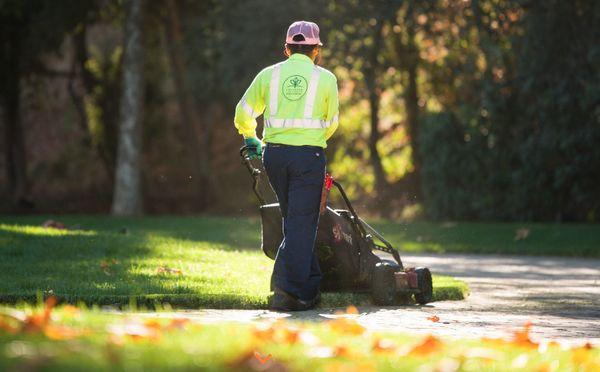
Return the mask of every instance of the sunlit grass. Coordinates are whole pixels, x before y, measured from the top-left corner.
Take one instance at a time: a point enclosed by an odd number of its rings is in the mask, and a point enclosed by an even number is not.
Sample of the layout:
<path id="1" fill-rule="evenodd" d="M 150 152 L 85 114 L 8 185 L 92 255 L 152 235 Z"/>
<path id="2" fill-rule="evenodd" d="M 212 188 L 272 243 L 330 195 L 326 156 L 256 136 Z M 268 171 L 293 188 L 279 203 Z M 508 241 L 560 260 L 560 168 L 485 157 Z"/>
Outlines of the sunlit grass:
<path id="1" fill-rule="evenodd" d="M 167 217 L 132 219 L 83 216 L 68 216 L 60 220 L 68 226 L 78 224 L 89 230 L 62 230 L 41 228 L 44 217 L 6 218 L 0 230 L 0 302 L 35 301 L 38 293 L 55 295 L 62 301 L 117 306 L 127 305 L 133 299 L 141 305 L 152 307 L 166 302 L 178 307 L 247 308 L 267 308 L 270 294 L 269 283 L 273 262 L 260 251 L 260 227 L 257 220 L 244 219 Z M 468 288 L 464 283 L 451 278 L 434 276 L 434 296 L 436 300 L 464 298 Z M 369 304 L 369 295 L 349 293 L 335 294 L 327 293 L 323 298 L 323 306 L 346 306 L 350 304 Z"/>
<path id="2" fill-rule="evenodd" d="M 96 235 L 96 231 L 82 230 L 70 230 L 49 228 L 38 226 L 22 225 L 18 225 L 0 224 L 0 230 L 8 232 L 16 233 L 20 234 L 36 236 L 77 236 L 75 235 L 91 236 Z"/>

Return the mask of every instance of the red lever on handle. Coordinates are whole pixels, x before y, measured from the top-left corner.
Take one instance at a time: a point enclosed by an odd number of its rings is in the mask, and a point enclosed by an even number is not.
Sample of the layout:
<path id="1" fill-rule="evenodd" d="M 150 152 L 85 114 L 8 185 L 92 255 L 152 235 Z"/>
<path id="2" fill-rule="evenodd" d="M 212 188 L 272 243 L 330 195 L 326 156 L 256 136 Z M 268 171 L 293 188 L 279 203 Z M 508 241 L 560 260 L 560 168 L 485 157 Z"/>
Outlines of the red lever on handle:
<path id="1" fill-rule="evenodd" d="M 333 185 L 333 177 L 328 173 L 326 173 L 325 176 L 322 192 L 320 204 L 320 214 L 322 215 L 326 209 L 328 195 Z"/>

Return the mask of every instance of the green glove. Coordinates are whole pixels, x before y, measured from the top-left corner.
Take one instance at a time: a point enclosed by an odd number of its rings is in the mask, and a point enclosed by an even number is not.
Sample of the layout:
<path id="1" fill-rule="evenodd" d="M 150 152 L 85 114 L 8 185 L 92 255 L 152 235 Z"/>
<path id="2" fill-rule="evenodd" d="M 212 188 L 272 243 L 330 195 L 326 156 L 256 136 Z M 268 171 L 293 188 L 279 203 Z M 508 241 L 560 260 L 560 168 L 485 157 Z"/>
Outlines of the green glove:
<path id="1" fill-rule="evenodd" d="M 245 138 L 244 142 L 248 150 L 248 155 L 250 159 L 258 159 L 262 157 L 262 142 L 255 137 L 250 137 L 252 138 Z"/>

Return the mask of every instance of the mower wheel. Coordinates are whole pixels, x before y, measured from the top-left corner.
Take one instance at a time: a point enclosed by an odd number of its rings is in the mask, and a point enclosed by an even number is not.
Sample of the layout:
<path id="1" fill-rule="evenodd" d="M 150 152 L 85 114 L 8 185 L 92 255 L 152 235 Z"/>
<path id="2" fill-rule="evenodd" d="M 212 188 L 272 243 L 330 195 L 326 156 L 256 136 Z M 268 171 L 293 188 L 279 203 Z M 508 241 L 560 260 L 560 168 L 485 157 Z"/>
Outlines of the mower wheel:
<path id="1" fill-rule="evenodd" d="M 429 268 L 417 268 L 415 269 L 417 276 L 418 288 L 420 292 L 415 294 L 415 301 L 419 304 L 423 305 L 428 303 L 432 301 L 433 293 L 432 281 L 432 277 Z"/>
<path id="2" fill-rule="evenodd" d="M 396 286 L 393 267 L 381 263 L 377 263 L 373 271 L 371 287 L 373 301 L 376 305 L 389 306 L 394 304 L 396 295 Z"/>

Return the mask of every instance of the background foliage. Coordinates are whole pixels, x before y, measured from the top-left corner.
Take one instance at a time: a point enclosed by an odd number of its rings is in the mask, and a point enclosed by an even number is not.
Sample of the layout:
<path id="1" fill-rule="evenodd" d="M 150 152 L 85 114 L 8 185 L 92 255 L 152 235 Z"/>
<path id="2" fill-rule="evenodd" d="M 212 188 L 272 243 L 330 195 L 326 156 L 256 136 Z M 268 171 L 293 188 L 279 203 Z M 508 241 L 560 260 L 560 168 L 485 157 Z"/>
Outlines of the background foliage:
<path id="1" fill-rule="evenodd" d="M 491 0 L 395 0 L 385 1 L 331 0 L 283 2 L 274 0 L 218 1 L 165 0 L 145 2 L 143 27 L 144 45 L 143 189 L 145 210 L 151 213 L 249 213 L 256 210 L 249 180 L 236 155 L 240 140 L 232 125 L 233 107 L 255 74 L 266 66 L 281 60 L 285 28 L 296 19 L 311 19 L 320 24 L 324 43 L 321 64 L 338 75 L 342 105 L 341 127 L 328 148 L 330 169 L 345 185 L 361 209 L 390 218 L 420 213 L 431 219 L 597 221 L 600 205 L 600 46 L 597 42 L 600 3 L 590 0 L 559 1 Z M 0 4 L 1 32 L 0 68 L 7 83 L 0 86 L 4 151 L 0 164 L 6 171 L 0 177 L 0 203 L 2 211 L 55 212 L 104 212 L 109 211 L 115 167 L 122 53 L 123 3 L 113 0 L 78 2 L 62 0 L 52 2 L 1 0 Z"/>

